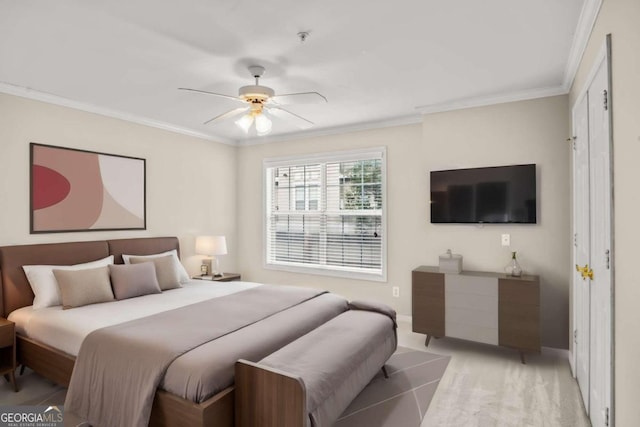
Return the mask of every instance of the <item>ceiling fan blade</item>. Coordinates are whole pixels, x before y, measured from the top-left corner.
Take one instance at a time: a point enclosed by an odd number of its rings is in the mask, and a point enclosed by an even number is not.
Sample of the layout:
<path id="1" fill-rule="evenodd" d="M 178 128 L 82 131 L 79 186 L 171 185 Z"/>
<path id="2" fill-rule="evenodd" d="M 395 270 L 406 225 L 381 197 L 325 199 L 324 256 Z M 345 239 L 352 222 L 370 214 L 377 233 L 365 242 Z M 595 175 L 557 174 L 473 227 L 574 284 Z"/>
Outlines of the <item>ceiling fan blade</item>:
<path id="1" fill-rule="evenodd" d="M 204 124 L 208 124 L 217 122 L 235 117 L 243 114 L 249 111 L 250 110 L 250 106 L 246 106 L 248 107 L 241 107 L 228 111 L 217 116 L 205 122 L 204 123 Z"/>
<path id="2" fill-rule="evenodd" d="M 229 99 L 236 101 L 245 102 L 243 99 L 233 96 L 206 91 L 188 88 L 178 88 L 178 90 L 181 90 L 194 92 L 206 94 L 224 98 Z"/>
<path id="3" fill-rule="evenodd" d="M 321 94 L 317 92 L 304 92 L 300 93 L 296 93 L 277 95 L 269 99 L 277 104 L 283 105 L 298 104 L 313 104 L 324 103 L 328 102 L 326 97 Z"/>
<path id="4" fill-rule="evenodd" d="M 315 125 L 314 123 L 292 112 L 282 108 L 273 106 L 268 108 L 268 112 L 273 115 L 279 118 L 292 122 L 296 126 L 302 129 L 308 129 Z"/>

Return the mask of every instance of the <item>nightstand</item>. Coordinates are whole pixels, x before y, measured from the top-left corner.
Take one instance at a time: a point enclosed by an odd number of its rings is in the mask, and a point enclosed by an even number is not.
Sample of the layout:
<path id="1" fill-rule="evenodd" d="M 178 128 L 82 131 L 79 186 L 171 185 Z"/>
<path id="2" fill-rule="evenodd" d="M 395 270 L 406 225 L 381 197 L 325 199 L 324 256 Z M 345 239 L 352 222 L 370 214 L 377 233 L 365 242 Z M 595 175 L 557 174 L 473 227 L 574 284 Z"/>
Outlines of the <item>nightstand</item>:
<path id="1" fill-rule="evenodd" d="M 235 273 L 224 273 L 223 272 L 224 276 L 217 277 L 207 276 L 193 276 L 192 279 L 201 280 L 215 281 L 220 282 L 227 282 L 232 281 L 241 280 L 241 274 Z"/>
<path id="2" fill-rule="evenodd" d="M 0 375 L 4 375 L 7 380 L 13 385 L 14 391 L 18 391 L 15 378 L 16 358 L 15 324 L 14 323 L 3 318 L 0 318 Z"/>

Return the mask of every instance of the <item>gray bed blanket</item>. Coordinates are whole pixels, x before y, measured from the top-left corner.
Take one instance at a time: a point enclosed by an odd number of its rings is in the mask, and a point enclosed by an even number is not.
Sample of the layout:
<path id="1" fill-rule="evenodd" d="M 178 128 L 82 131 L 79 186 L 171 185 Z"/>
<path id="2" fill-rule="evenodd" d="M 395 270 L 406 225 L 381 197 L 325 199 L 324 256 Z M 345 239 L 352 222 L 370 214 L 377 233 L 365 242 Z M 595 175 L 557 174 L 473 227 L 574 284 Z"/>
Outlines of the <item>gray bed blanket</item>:
<path id="1" fill-rule="evenodd" d="M 172 362 L 166 372 L 159 388 L 178 396 L 197 403 L 201 403 L 220 391 L 234 384 L 234 372 L 236 360 L 243 359 L 256 362 L 294 341 L 349 309 L 344 298 L 330 293 L 326 293 L 248 326 L 202 345 L 182 355 Z"/>
<path id="2" fill-rule="evenodd" d="M 84 340 L 76 361 L 65 403 L 65 410 L 70 412 L 93 425 L 103 427 L 117 426 L 122 427 L 147 426 L 156 390 L 168 367 L 177 357 L 203 344 L 219 338 L 325 293 L 314 289 L 283 286 L 264 285 L 259 287 L 150 316 L 92 332 Z"/>

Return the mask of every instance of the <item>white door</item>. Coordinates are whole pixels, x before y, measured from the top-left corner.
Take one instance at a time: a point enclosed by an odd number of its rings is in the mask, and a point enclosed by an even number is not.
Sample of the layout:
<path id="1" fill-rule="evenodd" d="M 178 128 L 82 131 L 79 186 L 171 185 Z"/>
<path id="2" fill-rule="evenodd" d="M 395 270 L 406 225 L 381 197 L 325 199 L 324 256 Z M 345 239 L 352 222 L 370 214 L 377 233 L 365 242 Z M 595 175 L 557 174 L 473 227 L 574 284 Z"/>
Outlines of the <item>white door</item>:
<path id="1" fill-rule="evenodd" d="M 609 425 L 609 410 L 611 391 L 611 304 L 612 300 L 611 259 L 611 206 L 612 198 L 610 161 L 609 104 L 608 69 L 606 60 L 601 63 L 588 91 L 589 103 L 589 149 L 591 232 L 590 257 L 590 268 L 594 271 L 591 283 L 590 336 L 590 380 L 589 413 L 593 427 L 604 427 Z"/>
<path id="2" fill-rule="evenodd" d="M 613 378 L 612 359 L 613 309 L 612 272 L 613 264 L 612 243 L 612 197 L 613 193 L 611 175 L 610 92 L 608 71 L 610 42 L 608 37 L 606 46 L 601 53 L 581 98 L 575 104 L 573 114 L 575 142 L 573 183 L 574 193 L 574 226 L 575 238 L 574 263 L 581 268 L 588 266 L 589 276 L 585 281 L 581 273 L 575 272 L 573 282 L 574 299 L 575 355 L 575 372 L 585 405 L 593 427 L 613 426 L 612 401 L 612 384 Z"/>
<path id="3" fill-rule="evenodd" d="M 590 264 L 590 184 L 589 161 L 589 123 L 588 92 L 576 105 L 573 112 L 574 134 L 574 168 L 573 173 L 574 195 L 574 265 L 582 267 Z M 574 333 L 575 373 L 581 392 L 585 408 L 589 412 L 590 341 L 590 283 L 582 277 L 580 272 L 574 269 L 573 274 L 574 310 Z"/>

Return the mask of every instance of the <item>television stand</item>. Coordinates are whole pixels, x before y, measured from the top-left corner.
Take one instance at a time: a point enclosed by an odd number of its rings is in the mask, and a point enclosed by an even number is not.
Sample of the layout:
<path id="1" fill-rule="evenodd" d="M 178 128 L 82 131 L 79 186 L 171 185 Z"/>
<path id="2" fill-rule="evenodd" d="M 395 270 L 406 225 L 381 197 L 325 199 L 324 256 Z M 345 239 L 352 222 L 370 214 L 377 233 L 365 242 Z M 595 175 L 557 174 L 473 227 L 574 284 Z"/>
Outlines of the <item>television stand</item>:
<path id="1" fill-rule="evenodd" d="M 442 273 L 437 267 L 421 266 L 412 271 L 412 331 L 426 334 L 425 347 L 429 344 L 431 337 L 452 337 L 511 348 L 519 351 L 522 363 L 525 363 L 525 352 L 540 352 L 540 302 L 539 277 L 530 275 L 514 277 L 501 273 L 464 271 L 458 274 Z"/>

